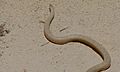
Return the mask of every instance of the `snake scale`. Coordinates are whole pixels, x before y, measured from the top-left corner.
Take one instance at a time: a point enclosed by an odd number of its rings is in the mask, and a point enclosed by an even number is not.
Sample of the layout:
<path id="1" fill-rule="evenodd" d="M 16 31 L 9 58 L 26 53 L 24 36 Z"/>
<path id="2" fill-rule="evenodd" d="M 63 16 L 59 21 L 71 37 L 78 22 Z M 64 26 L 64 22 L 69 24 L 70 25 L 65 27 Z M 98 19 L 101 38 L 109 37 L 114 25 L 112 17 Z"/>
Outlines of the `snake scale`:
<path id="1" fill-rule="evenodd" d="M 53 5 L 50 4 L 49 7 L 50 15 L 46 21 L 45 20 L 44 29 L 44 34 L 47 39 L 48 40 L 53 43 L 61 45 L 71 42 L 79 42 L 88 46 L 91 48 L 102 57 L 103 61 L 99 64 L 96 65 L 88 69 L 87 72 L 100 72 L 108 69 L 111 65 L 111 59 L 109 54 L 103 46 L 94 40 L 86 36 L 81 35 L 77 34 L 70 35 L 62 37 L 57 37 L 52 34 L 50 30 L 50 25 L 54 18 L 55 14 Z"/>

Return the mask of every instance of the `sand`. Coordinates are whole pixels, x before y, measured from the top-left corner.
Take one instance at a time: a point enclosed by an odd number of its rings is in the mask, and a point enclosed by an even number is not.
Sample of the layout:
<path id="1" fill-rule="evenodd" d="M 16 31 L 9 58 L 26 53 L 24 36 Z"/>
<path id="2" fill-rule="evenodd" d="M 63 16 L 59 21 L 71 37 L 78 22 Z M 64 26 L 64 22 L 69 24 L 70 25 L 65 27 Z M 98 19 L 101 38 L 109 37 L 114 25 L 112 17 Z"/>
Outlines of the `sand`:
<path id="1" fill-rule="evenodd" d="M 43 30 L 44 28 L 44 22 L 47 18 L 49 15 L 49 4 L 52 4 L 55 8 L 55 12 L 56 14 L 51 26 L 51 31 L 57 36 L 63 36 L 73 34 L 81 34 L 90 37 L 103 45 L 109 53 L 111 57 L 112 60 L 111 67 L 107 70 L 103 72 L 119 72 L 120 62 L 119 63 L 120 57 L 120 32 L 119 34 L 120 28 L 120 1 L 118 0 L 0 0 L 0 25 L 6 25 L 1 29 L 3 30 L 0 35 L 0 72 L 85 72 L 91 67 L 101 62 L 102 62 L 102 60 L 99 55 L 95 53 L 92 49 L 82 44 L 78 43 L 69 43 L 64 45 L 60 45 L 54 44 L 48 41 L 44 36 Z"/>

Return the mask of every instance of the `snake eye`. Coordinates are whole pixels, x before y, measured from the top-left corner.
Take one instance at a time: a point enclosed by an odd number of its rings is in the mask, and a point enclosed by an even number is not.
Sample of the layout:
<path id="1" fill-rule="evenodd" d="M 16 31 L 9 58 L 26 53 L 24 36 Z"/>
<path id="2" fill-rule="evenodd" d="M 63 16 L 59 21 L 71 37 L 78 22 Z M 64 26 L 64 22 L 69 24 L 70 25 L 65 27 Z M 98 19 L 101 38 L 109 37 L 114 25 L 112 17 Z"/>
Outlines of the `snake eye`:
<path id="1" fill-rule="evenodd" d="M 50 13 L 51 12 L 51 8 L 49 8 Z"/>

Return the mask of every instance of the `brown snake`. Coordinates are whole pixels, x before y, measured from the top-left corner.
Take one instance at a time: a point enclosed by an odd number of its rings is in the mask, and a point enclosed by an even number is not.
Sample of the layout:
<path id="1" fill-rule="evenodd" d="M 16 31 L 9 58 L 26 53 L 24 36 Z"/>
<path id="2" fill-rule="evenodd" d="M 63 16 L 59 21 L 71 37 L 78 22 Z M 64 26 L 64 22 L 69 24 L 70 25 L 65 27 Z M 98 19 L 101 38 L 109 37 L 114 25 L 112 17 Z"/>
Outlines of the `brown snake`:
<path id="1" fill-rule="evenodd" d="M 45 20 L 44 30 L 44 34 L 45 36 L 50 42 L 61 45 L 71 42 L 79 42 L 84 44 L 90 47 L 97 53 L 102 57 L 103 61 L 102 63 L 101 61 L 101 63 L 94 66 L 88 69 L 87 72 L 98 72 L 106 70 L 110 67 L 111 63 L 111 59 L 109 54 L 103 46 L 94 40 L 86 36 L 75 34 L 63 37 L 57 37 L 52 34 L 50 30 L 50 25 L 53 19 L 54 19 L 55 11 L 54 13 L 54 8 L 50 3 L 49 7 L 50 15 L 46 21 Z"/>

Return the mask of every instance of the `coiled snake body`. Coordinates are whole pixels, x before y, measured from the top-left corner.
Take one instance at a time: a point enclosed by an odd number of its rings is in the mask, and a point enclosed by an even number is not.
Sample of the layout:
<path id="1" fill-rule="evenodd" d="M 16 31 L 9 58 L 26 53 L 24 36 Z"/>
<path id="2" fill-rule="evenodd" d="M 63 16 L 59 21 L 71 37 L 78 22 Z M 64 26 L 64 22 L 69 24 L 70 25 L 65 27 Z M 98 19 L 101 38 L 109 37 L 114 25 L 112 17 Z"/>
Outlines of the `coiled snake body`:
<path id="1" fill-rule="evenodd" d="M 52 34 L 50 30 L 50 25 L 53 19 L 54 19 L 55 11 L 54 13 L 54 8 L 50 3 L 49 8 L 50 12 L 50 16 L 48 18 L 45 22 L 44 29 L 44 34 L 47 39 L 51 42 L 53 43 L 62 45 L 70 42 L 79 42 L 84 44 L 90 47 L 102 57 L 103 61 L 103 62 L 92 67 L 87 70 L 87 72 L 99 72 L 105 70 L 106 70 L 110 67 L 111 63 L 111 59 L 110 56 L 103 46 L 94 40 L 86 36 L 75 34 L 63 37 L 57 37 Z"/>

